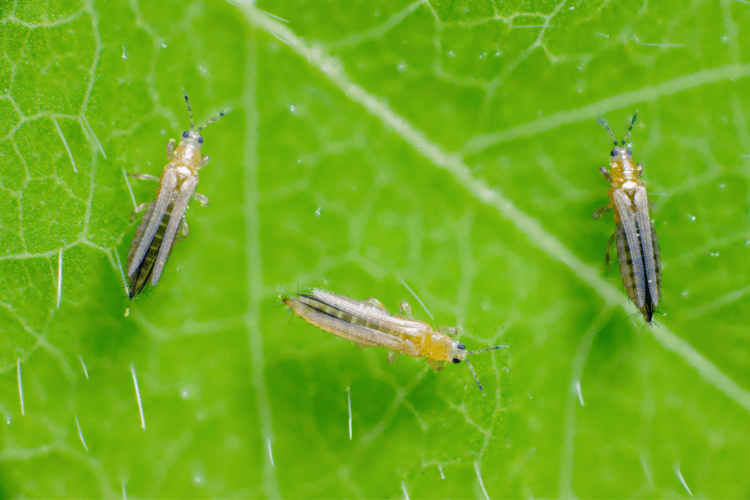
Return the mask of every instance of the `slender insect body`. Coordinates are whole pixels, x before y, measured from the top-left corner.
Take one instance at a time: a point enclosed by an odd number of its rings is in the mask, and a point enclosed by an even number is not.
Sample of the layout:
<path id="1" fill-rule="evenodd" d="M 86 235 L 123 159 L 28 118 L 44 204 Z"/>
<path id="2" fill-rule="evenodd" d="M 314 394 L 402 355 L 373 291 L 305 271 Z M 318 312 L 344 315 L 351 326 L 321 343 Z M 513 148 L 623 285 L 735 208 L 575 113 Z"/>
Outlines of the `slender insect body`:
<path id="1" fill-rule="evenodd" d="M 160 182 L 154 201 L 140 205 L 134 210 L 132 216 L 145 209 L 147 210 L 137 229 L 128 254 L 127 273 L 129 284 L 129 295 L 131 299 L 135 298 L 147 284 L 154 286 L 159 282 L 165 264 L 176 242 L 187 236 L 188 228 L 185 218 L 189 200 L 196 197 L 204 207 L 208 202 L 208 198 L 195 192 L 199 177 L 198 171 L 209 162 L 210 157 L 201 155 L 200 151 L 204 138 L 198 133 L 205 127 L 223 116 L 225 112 L 210 120 L 196 131 L 188 98 L 185 93 L 185 99 L 191 119 L 191 129 L 183 132 L 180 143 L 176 147 L 173 139 L 168 142 L 166 148 L 167 156 L 170 161 L 163 170 L 161 179 L 145 174 L 129 174 L 133 177 Z M 176 234 L 181 229 L 181 235 Z"/>
<path id="2" fill-rule="evenodd" d="M 641 176 L 643 165 L 634 163 L 631 150 L 625 147 L 625 142 L 631 131 L 637 115 L 633 117 L 629 130 L 620 146 L 606 123 L 600 118 L 600 123 L 605 126 L 613 137 L 615 148 L 611 151 L 610 169 L 601 168 L 602 175 L 610 184 L 609 196 L 611 204 L 595 213 L 594 217 L 613 207 L 616 226 L 615 236 L 617 241 L 618 261 L 621 275 L 628 295 L 642 313 L 646 321 L 651 323 L 654 311 L 659 306 L 661 278 L 661 263 L 657 237 L 649 215 L 649 206 L 646 188 Z"/>
<path id="3" fill-rule="evenodd" d="M 408 317 L 392 316 L 376 299 L 370 298 L 365 301 L 361 301 L 341 296 L 319 289 L 315 289 L 307 294 L 301 294 L 296 297 L 281 297 L 283 303 L 306 321 L 328 332 L 356 343 L 360 347 L 382 346 L 391 349 L 388 359 L 391 363 L 402 353 L 416 358 L 425 357 L 427 362 L 436 370 L 442 369 L 447 362 L 458 363 L 466 360 L 481 390 L 482 386 L 467 359 L 467 355 L 502 348 L 506 346 L 498 346 L 480 351 L 467 351 L 464 344 L 451 338 L 449 334 L 455 334 L 457 329 L 444 327 L 436 331 L 428 324 L 412 318 L 409 306 L 405 301 L 401 304 L 401 312 Z"/>

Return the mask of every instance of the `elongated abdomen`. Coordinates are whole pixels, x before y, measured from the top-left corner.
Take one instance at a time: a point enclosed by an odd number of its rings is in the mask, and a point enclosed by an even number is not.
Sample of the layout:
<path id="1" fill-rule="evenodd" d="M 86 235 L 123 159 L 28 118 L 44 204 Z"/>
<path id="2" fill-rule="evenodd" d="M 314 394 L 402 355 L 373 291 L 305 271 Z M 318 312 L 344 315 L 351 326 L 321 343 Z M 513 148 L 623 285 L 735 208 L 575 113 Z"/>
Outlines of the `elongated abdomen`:
<path id="1" fill-rule="evenodd" d="M 617 224 L 617 242 L 618 260 L 621 276 L 628 295 L 642 313 L 647 322 L 651 322 L 656 305 L 658 305 L 659 297 L 652 296 L 650 289 L 644 278 L 637 279 L 636 273 L 639 266 L 635 265 L 636 258 L 641 262 L 640 268 L 647 268 L 649 264 L 645 262 L 640 231 L 637 232 L 636 247 L 632 248 L 629 244 L 625 229 L 623 224 Z M 660 290 L 661 276 L 661 269 L 660 254 L 658 246 L 658 239 L 651 223 L 651 240 L 654 258 L 653 264 L 657 281 L 657 290 Z M 643 301 L 639 300 L 639 295 L 643 297 Z"/>
<path id="2" fill-rule="evenodd" d="M 313 295 L 302 294 L 298 297 L 290 297 L 284 299 L 284 303 L 304 319 L 309 322 L 314 323 L 309 320 L 306 311 L 315 311 L 339 320 L 343 323 L 361 326 L 367 329 L 375 330 L 389 335 L 398 336 L 399 332 L 382 321 L 376 321 L 355 315 L 350 312 L 336 306 L 328 303 Z M 338 333 L 327 330 L 331 333 L 338 334 Z"/>
<path id="3" fill-rule="evenodd" d="M 286 297 L 281 299 L 286 305 L 307 322 L 337 336 L 353 341 L 362 346 L 383 346 L 416 357 L 421 356 L 416 346 L 409 340 L 402 338 L 403 333 L 397 326 L 400 320 L 383 311 L 374 312 L 372 305 L 359 301 L 316 290 L 311 294 L 302 294 L 296 297 Z"/>
<path id="4" fill-rule="evenodd" d="M 150 280 L 154 280 L 158 281 L 159 276 L 152 276 L 155 262 L 168 224 L 171 218 L 173 207 L 173 203 L 169 203 L 165 211 L 159 226 L 154 236 L 144 257 L 130 278 L 129 287 L 129 296 L 132 300 L 139 294 Z M 143 233 L 149 221 L 149 210 L 139 226 L 137 233 Z M 129 255 L 129 259 L 141 242 L 138 238 L 134 238 L 131 247 Z M 172 247 L 173 247 L 176 240 L 173 240 Z"/>
<path id="5" fill-rule="evenodd" d="M 653 224 L 651 224 L 651 234 L 652 244 L 654 259 L 654 264 L 656 283 L 656 288 L 659 295 L 654 302 L 658 304 L 661 299 L 661 268 L 662 266 L 660 258 L 660 251 L 658 243 L 658 240 Z"/>

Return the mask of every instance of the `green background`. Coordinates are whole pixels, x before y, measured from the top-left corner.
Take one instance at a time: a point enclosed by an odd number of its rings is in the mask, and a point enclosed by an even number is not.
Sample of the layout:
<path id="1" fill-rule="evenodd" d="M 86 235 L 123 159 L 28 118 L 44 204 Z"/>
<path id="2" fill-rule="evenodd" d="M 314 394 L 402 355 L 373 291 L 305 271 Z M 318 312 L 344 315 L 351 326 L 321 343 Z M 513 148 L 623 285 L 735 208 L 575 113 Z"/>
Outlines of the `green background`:
<path id="1" fill-rule="evenodd" d="M 285 0 L 257 4 L 288 23 L 244 5 L 216 2 L 15 1 L 0 4 L 0 496 L 27 497 L 444 497 L 688 497 L 749 497 L 749 458 L 750 188 L 750 3 L 738 0 L 678 2 L 307 1 Z M 204 153 L 213 156 L 197 188 L 212 204 L 189 209 L 190 236 L 176 247 L 158 286 L 128 307 L 120 267 L 136 227 L 128 222 L 133 203 L 123 172 L 161 173 L 166 142 L 188 126 L 181 88 L 186 88 L 200 124 L 224 108 L 232 111 L 205 131 Z M 296 319 L 287 321 L 276 295 L 315 286 L 360 299 L 375 296 L 392 312 L 407 298 L 417 318 L 438 325 L 456 325 L 470 350 L 505 343 L 509 349 L 472 358 L 487 395 L 483 398 L 465 366 L 451 366 L 436 374 L 422 361 L 405 357 L 388 366 L 384 349 L 361 349 Z M 648 328 L 625 296 L 617 268 L 603 269 L 604 246 L 614 227 L 611 215 L 592 221 L 590 213 L 607 202 L 607 185 L 598 172 L 612 145 L 595 116 L 606 117 L 620 138 L 636 108 L 641 112 L 631 137 L 636 160 L 643 162 L 663 258 L 663 308 Z M 155 182 L 131 181 L 137 203 L 154 198 Z M 137 373 L 145 420 L 142 430 L 131 370 Z M 405 288 L 402 279 L 424 301 L 434 321 Z M 353 439 L 349 440 L 347 387 L 351 395 Z M 20 363 L 25 414 L 21 414 L 17 377 Z M 63 274 L 57 308 L 60 249 Z"/>

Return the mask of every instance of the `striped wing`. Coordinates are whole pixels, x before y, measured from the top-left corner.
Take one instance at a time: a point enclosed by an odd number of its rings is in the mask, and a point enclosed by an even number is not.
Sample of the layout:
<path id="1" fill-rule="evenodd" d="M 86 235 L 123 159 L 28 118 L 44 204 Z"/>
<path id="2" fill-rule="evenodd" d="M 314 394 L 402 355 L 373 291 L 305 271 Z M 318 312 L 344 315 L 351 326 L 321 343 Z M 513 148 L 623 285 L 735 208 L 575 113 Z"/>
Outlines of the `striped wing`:
<path id="1" fill-rule="evenodd" d="M 343 310 L 352 314 L 363 314 L 371 315 L 375 317 L 386 318 L 394 317 L 385 309 L 365 301 L 358 300 L 348 297 L 336 294 L 320 288 L 315 288 L 309 295 L 322 302 L 333 305 L 339 309 Z"/>
<path id="2" fill-rule="evenodd" d="M 394 329 L 409 335 L 418 335 L 426 330 L 433 331 L 430 327 L 424 323 L 413 319 L 397 317 L 391 314 L 383 308 L 364 301 L 356 300 L 348 297 L 342 296 L 320 289 L 314 289 L 311 294 L 315 299 L 348 314 L 374 324 L 380 325 L 388 329 Z"/>
<path id="3" fill-rule="evenodd" d="M 636 226 L 636 222 L 632 208 L 630 198 L 621 190 L 618 189 L 614 191 L 614 200 L 623 227 L 625 232 L 632 262 L 635 281 L 636 297 L 637 299 L 636 304 L 640 309 L 644 307 L 645 297 L 645 277 L 643 261 L 643 256 Z"/>
<path id="4" fill-rule="evenodd" d="M 198 182 L 198 176 L 189 176 L 182 184 L 168 223 L 161 246 L 159 250 L 152 274 L 151 283 L 154 286 L 158 284 L 162 271 L 171 251 L 177 231 L 184 216 L 189 201 L 194 192 Z"/>
<path id="5" fill-rule="evenodd" d="M 286 299 L 285 303 L 301 317 L 310 323 L 330 333 L 366 346 L 381 346 L 389 348 L 415 356 L 419 355 L 413 343 L 396 335 L 397 331 L 383 326 L 382 321 L 372 321 L 361 316 L 347 311 L 345 304 L 337 303 L 331 296 L 351 301 L 353 306 L 360 304 L 366 308 L 372 308 L 382 312 L 387 317 L 395 319 L 386 312 L 369 304 L 344 297 L 340 297 L 326 292 L 325 300 L 321 300 L 315 290 L 312 295 L 303 295 Z M 381 331 L 381 329 L 390 330 L 392 331 Z"/>
<path id="6" fill-rule="evenodd" d="M 165 170 L 160 186 L 157 199 L 152 204 L 147 213 L 151 215 L 145 230 L 134 254 L 132 259 L 129 259 L 128 270 L 128 278 L 132 277 L 138 269 L 149 248 L 161 222 L 170 200 L 177 184 L 177 175 L 175 169 L 168 166 Z M 141 226 L 147 221 L 145 216 Z M 135 237 L 140 233 L 141 227 L 140 227 Z"/>
<path id="7" fill-rule="evenodd" d="M 138 226 L 129 250 L 127 262 L 128 262 L 128 269 L 130 269 L 130 264 L 133 260 L 133 258 L 142 241 L 150 221 L 152 219 L 155 206 L 155 203 L 150 204 L 139 225 Z"/>
<path id="8" fill-rule="evenodd" d="M 636 208 L 636 220 L 642 244 L 644 261 L 647 281 L 651 299 L 654 307 L 658 306 L 660 290 L 659 289 L 659 283 L 660 279 L 657 275 L 657 267 L 654 251 L 654 245 L 652 241 L 653 228 L 649 216 L 648 202 L 646 188 L 640 185 L 636 190 L 634 199 Z"/>

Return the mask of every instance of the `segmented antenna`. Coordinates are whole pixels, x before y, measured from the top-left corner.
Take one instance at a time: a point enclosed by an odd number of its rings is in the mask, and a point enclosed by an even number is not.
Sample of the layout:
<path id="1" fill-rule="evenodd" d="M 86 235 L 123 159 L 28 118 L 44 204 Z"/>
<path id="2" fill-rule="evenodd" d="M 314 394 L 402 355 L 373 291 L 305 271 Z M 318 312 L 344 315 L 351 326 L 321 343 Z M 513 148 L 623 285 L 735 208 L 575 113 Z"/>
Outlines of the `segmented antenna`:
<path id="1" fill-rule="evenodd" d="M 618 142 L 614 134 L 605 120 L 601 117 L 597 117 L 597 120 L 600 125 L 604 126 L 609 133 L 612 139 L 615 146 L 618 147 Z M 637 109 L 632 119 L 629 127 L 627 132 L 622 141 L 621 145 L 624 146 L 628 137 L 631 133 L 638 114 Z"/>
<path id="2" fill-rule="evenodd" d="M 636 110 L 634 115 L 632 119 L 628 130 L 622 141 L 622 145 L 624 146 L 627 138 L 628 138 L 632 130 L 638 114 L 638 111 Z"/>
<path id="3" fill-rule="evenodd" d="M 189 101 L 187 93 L 186 93 L 184 88 L 183 87 L 184 98 L 186 102 L 190 117 L 191 131 L 194 129 L 194 123 L 192 111 Z"/>
<path id="4" fill-rule="evenodd" d="M 194 130 L 194 121 L 191 106 L 187 94 L 183 88 L 184 97 L 186 102 L 190 117 L 191 131 Z M 209 120 L 203 125 L 199 127 L 197 131 L 200 132 L 201 130 L 217 120 L 225 115 L 229 110 L 225 110 L 221 112 L 217 116 Z"/>
<path id="5" fill-rule="evenodd" d="M 199 133 L 201 130 L 217 120 L 225 115 L 228 111 L 229 110 L 225 110 L 221 112 L 217 116 L 207 121 L 205 124 L 198 128 Z"/>
<path id="6" fill-rule="evenodd" d="M 600 125 L 604 126 L 609 133 L 613 141 L 615 146 L 618 146 L 618 142 L 614 134 L 607 123 L 603 118 L 597 116 L 597 120 Z"/>
<path id="7" fill-rule="evenodd" d="M 474 351 L 468 351 L 464 350 L 467 354 L 471 354 L 471 355 L 483 353 L 491 351 L 508 347 L 507 345 L 501 345 Z M 479 380 L 477 375 L 473 367 L 468 359 L 464 359 L 471 372 L 475 379 L 483 395 L 487 396 L 486 395 L 483 390 L 483 387 Z"/>
<path id="8" fill-rule="evenodd" d="M 491 351 L 509 347 L 506 345 L 498 345 L 500 346 L 496 346 L 475 351 L 466 351 L 466 354 L 470 354 L 472 355 Z"/>
<path id="9" fill-rule="evenodd" d="M 467 365 L 469 368 L 477 383 L 482 394 L 486 396 L 486 395 L 483 390 L 483 386 L 482 386 L 474 369 L 470 362 L 468 360 L 464 360 Z"/>

